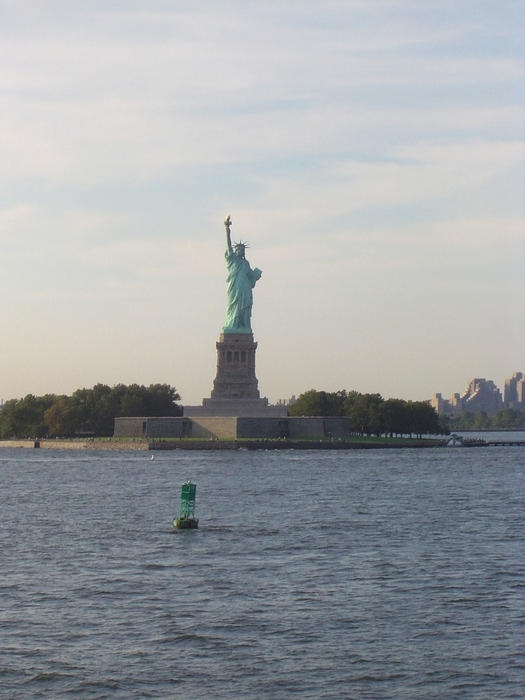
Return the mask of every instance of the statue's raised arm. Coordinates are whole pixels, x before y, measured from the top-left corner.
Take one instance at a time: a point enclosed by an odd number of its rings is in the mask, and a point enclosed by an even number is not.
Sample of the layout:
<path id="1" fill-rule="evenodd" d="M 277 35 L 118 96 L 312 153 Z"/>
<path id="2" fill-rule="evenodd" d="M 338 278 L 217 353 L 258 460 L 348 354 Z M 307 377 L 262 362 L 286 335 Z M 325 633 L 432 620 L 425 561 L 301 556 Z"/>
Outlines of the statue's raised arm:
<path id="1" fill-rule="evenodd" d="M 232 252 L 231 235 L 230 231 L 231 227 L 231 219 L 229 214 L 224 223 L 226 230 L 226 236 L 227 248 L 230 253 Z"/>

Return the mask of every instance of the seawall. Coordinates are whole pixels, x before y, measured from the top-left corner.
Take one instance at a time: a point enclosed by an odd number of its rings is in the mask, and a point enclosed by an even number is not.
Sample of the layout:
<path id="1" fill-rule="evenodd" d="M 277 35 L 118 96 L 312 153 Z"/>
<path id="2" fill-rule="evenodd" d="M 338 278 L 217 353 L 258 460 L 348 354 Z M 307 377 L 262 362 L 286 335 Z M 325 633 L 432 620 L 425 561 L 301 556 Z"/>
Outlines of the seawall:
<path id="1" fill-rule="evenodd" d="M 244 440 L 221 441 L 215 440 L 162 441 L 161 440 L 150 442 L 149 446 L 150 450 L 261 450 L 327 450 L 413 448 L 443 447 L 445 443 L 441 440 L 400 440 L 396 443 L 371 441 L 315 440 L 273 440 L 269 439 L 261 440 Z"/>
<path id="2" fill-rule="evenodd" d="M 60 440 L 0 440 L 0 448 L 22 448 L 35 449 L 35 447 L 43 449 L 58 449 L 81 450 L 89 449 L 102 450 L 149 450 L 148 441 L 128 440 L 127 441 L 121 440 L 116 441 L 110 440 L 62 439 Z"/>
<path id="3" fill-rule="evenodd" d="M 21 440 L 0 440 L 0 448 L 99 450 L 123 451 L 128 450 L 140 451 L 197 450 L 207 451 L 228 450 L 313 450 L 386 449 L 443 447 L 445 443 L 443 440 L 413 439 L 399 439 L 394 441 L 356 440 L 349 441 L 339 440 L 278 440 L 266 439 L 262 440 L 252 439 L 234 440 L 186 439 L 151 440 L 145 439 L 114 440 L 109 438 L 101 439 Z"/>

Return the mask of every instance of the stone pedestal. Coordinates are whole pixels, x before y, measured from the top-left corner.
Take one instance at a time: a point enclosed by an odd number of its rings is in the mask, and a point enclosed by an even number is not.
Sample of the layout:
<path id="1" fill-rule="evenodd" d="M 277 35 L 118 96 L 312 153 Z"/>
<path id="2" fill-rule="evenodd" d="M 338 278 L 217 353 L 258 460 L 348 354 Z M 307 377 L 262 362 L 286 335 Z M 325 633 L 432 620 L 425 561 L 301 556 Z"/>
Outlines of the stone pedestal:
<path id="1" fill-rule="evenodd" d="M 203 399 L 202 406 L 184 406 L 184 416 L 240 416 L 265 417 L 287 415 L 287 409 L 283 406 L 269 406 L 267 398 L 260 398 L 258 387 L 258 381 L 255 374 L 255 354 L 257 346 L 252 333 L 222 333 L 216 345 L 217 351 L 217 370 L 210 398 Z"/>
<path id="2" fill-rule="evenodd" d="M 253 333 L 239 334 L 235 333 L 227 334 L 223 333 L 216 344 L 217 352 L 217 371 L 213 389 L 211 393 L 211 399 L 259 399 L 258 381 L 255 374 L 255 355 L 257 344 L 253 339 Z"/>

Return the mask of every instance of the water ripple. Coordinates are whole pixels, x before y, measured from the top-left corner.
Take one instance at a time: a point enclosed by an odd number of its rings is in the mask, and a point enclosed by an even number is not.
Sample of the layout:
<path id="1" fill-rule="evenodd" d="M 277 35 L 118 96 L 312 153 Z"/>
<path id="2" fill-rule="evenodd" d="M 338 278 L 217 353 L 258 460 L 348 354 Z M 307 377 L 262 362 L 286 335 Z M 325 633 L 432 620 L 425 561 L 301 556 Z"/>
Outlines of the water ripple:
<path id="1" fill-rule="evenodd" d="M 27 450 L 4 451 L 0 465 L 5 505 L 0 539 L 2 566 L 0 622 L 3 634 L 0 696 L 17 700 L 68 697 L 90 700 L 97 698 L 298 698 L 306 699 L 389 698 L 521 698 L 525 684 L 523 596 L 525 581 L 522 534 L 525 530 L 525 468 L 519 448 L 484 450 L 400 450 L 348 454 L 311 452 L 159 454 L 154 464 L 130 453 L 48 454 L 43 458 Z M 190 477 L 198 483 L 199 530 L 170 536 L 181 483 Z"/>

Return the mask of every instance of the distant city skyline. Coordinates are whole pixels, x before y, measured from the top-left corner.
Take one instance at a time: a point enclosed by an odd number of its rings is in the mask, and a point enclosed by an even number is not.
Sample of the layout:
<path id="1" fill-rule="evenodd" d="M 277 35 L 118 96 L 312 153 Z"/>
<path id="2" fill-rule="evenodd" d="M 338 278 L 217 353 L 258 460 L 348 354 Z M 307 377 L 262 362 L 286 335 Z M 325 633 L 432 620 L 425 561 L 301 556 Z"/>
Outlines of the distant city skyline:
<path id="1" fill-rule="evenodd" d="M 232 239 L 249 241 L 248 260 L 264 272 L 255 293 L 252 319 L 260 393 L 274 402 L 311 389 L 348 390 L 426 401 L 437 391 L 447 398 L 474 377 L 489 377 L 498 385 L 524 364 L 525 332 L 525 158 L 525 64 L 522 39 L 525 5 L 505 0 L 499 3 L 400 0 L 301 2 L 174 2 L 29 0 L 3 4 L 0 37 L 3 48 L 0 123 L 0 298 L 2 317 L 0 396 L 5 400 L 31 394 L 65 393 L 96 384 L 169 383 L 177 388 L 184 404 L 198 404 L 210 393 L 216 366 L 216 343 L 225 320 L 224 218 L 232 215 Z"/>
<path id="2" fill-rule="evenodd" d="M 439 392 L 434 394 L 431 400 L 431 404 L 438 413 L 451 414 L 461 413 L 465 411 L 493 413 L 504 408 L 525 409 L 525 381 L 523 372 L 515 372 L 512 376 L 505 379 L 503 392 L 491 379 L 481 378 L 475 378 L 470 381 L 465 391 L 461 393 L 455 392 L 447 399 Z"/>
<path id="3" fill-rule="evenodd" d="M 492 379 L 482 378 L 474 378 L 466 383 L 466 387 L 463 391 L 453 392 L 448 398 L 440 392 L 434 392 L 431 397 L 422 400 L 429 401 L 438 413 L 460 413 L 464 411 L 470 411 L 474 412 L 483 411 L 490 413 L 505 408 L 525 409 L 525 372 L 518 371 L 506 378 L 500 388 Z M 293 394 L 288 397 L 280 397 L 274 400 L 274 405 L 292 405 L 297 399 L 297 395 Z M 340 390 L 352 391 L 353 388 L 339 387 Z M 0 397 L 0 408 L 6 400 Z M 327 389 L 323 387 L 316 387 L 320 392 Z M 382 398 L 404 398 L 402 397 L 386 397 Z M 184 401 L 177 402 L 184 406 Z M 92 387 L 75 387 L 79 389 Z M 9 398 L 24 398 L 21 396 Z"/>

